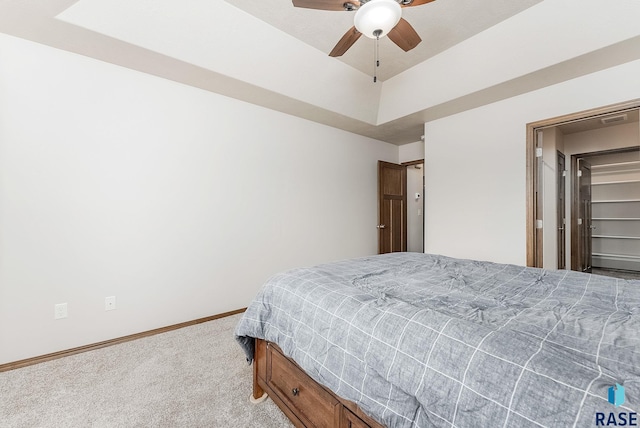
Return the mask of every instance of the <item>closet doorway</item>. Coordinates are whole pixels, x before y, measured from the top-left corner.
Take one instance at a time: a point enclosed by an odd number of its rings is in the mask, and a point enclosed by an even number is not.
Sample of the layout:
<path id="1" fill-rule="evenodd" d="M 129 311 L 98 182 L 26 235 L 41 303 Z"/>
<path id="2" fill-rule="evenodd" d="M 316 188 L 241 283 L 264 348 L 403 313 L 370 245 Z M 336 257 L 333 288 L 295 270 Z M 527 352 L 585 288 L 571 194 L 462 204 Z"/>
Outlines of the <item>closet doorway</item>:
<path id="1" fill-rule="evenodd" d="M 571 221 L 579 231 L 578 237 L 571 242 L 572 254 L 577 254 L 572 263 L 572 269 L 593 273 L 608 274 L 619 276 L 628 273 L 630 277 L 640 278 L 640 147 L 632 147 L 623 149 L 610 150 L 572 155 L 572 162 L 580 173 L 572 177 L 578 196 L 573 199 L 572 212 L 580 212 L 580 217 Z M 588 211 L 583 209 L 586 200 L 590 201 Z M 588 173 L 584 172 L 584 166 L 588 166 Z M 638 275 L 630 275 L 636 271 Z"/>
<path id="2" fill-rule="evenodd" d="M 554 269 L 563 268 L 616 276 L 625 275 L 640 278 L 640 123 L 638 119 L 640 99 L 631 102 L 610 106 L 534 123 L 527 125 L 527 261 L 528 265 Z"/>

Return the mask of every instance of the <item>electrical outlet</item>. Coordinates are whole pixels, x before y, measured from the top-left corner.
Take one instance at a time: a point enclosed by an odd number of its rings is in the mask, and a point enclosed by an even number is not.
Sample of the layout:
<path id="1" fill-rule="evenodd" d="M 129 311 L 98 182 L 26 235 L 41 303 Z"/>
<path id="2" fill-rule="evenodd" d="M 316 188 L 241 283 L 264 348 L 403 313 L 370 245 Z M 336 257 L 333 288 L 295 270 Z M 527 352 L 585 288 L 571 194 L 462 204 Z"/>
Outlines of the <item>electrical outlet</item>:
<path id="1" fill-rule="evenodd" d="M 116 308 L 116 298 L 115 296 L 105 297 L 105 311 L 115 310 Z"/>
<path id="2" fill-rule="evenodd" d="M 59 319 L 66 318 L 68 317 L 67 304 L 68 303 L 62 303 L 60 304 L 55 304 L 54 309 L 54 319 Z"/>

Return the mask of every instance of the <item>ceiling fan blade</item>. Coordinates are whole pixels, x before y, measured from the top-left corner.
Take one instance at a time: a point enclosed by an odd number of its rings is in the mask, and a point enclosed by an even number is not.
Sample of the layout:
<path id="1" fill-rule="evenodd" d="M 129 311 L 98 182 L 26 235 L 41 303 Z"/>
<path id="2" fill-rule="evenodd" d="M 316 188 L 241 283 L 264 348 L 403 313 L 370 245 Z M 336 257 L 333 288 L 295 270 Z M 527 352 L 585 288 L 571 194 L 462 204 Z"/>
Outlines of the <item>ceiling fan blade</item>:
<path id="1" fill-rule="evenodd" d="M 415 30 L 405 19 L 401 18 L 397 25 L 388 33 L 388 37 L 397 45 L 406 52 L 416 47 L 421 41 L 421 39 Z"/>
<path id="2" fill-rule="evenodd" d="M 436 0 L 414 0 L 407 4 L 403 4 L 403 2 L 400 2 L 401 7 L 410 7 L 419 6 Z"/>
<path id="3" fill-rule="evenodd" d="M 329 56 L 334 57 L 341 56 L 359 39 L 362 34 L 354 26 L 346 32 L 333 49 L 329 54 Z"/>
<path id="4" fill-rule="evenodd" d="M 295 7 L 335 11 L 342 11 L 347 10 L 344 5 L 349 3 L 354 5 L 354 9 L 360 6 L 360 0 L 292 0 L 294 8 Z"/>

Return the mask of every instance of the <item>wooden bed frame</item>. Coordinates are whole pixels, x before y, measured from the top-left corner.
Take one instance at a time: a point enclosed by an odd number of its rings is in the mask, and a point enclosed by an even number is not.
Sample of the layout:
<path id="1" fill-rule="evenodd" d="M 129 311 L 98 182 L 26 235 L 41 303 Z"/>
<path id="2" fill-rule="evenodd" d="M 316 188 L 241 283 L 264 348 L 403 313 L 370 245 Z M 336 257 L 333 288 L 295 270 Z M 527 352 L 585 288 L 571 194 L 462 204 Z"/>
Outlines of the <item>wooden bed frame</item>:
<path id="1" fill-rule="evenodd" d="M 253 401 L 257 402 L 268 395 L 293 423 L 296 427 L 313 428 L 382 428 L 384 427 L 362 412 L 354 403 L 339 397 L 329 390 L 316 382 L 303 371 L 294 361 L 286 357 L 276 344 L 256 338 L 253 371 Z"/>

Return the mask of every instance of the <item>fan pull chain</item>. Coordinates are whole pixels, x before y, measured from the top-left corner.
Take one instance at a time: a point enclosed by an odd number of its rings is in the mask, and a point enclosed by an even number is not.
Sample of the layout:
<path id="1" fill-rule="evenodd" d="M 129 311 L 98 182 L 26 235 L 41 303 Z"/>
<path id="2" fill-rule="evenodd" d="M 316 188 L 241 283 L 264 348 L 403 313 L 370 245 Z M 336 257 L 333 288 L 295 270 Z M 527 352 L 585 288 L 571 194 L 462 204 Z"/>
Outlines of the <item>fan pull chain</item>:
<path id="1" fill-rule="evenodd" d="M 379 37 L 382 32 L 381 30 L 376 30 L 375 29 L 374 34 L 376 37 L 374 47 L 374 71 L 373 82 L 376 83 L 377 81 L 377 68 L 378 68 L 380 64 L 379 57 Z"/>

